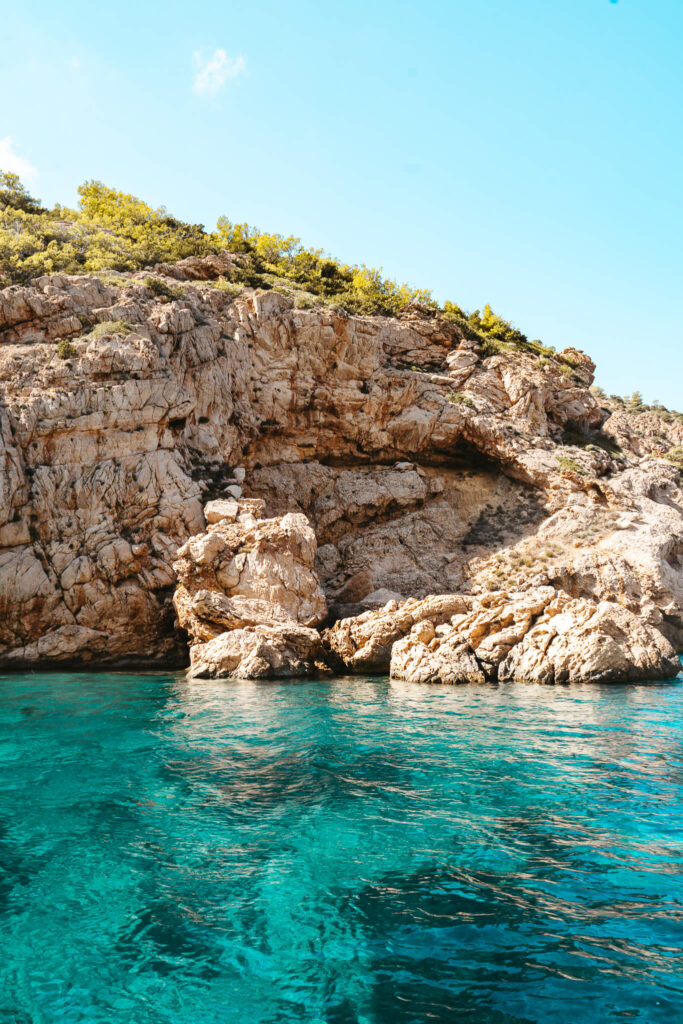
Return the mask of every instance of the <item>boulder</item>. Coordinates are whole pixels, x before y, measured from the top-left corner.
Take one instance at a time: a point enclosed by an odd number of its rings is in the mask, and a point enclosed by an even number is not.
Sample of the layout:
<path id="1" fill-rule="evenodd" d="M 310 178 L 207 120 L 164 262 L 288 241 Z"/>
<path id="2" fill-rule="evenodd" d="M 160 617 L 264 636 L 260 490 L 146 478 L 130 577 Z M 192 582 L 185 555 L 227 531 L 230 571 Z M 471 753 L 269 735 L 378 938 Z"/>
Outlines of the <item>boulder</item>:
<path id="1" fill-rule="evenodd" d="M 659 630 L 644 623 L 632 612 L 612 602 L 594 602 L 570 598 L 562 594 L 547 607 L 520 643 L 513 648 L 499 667 L 497 676 L 501 680 L 552 683 L 579 682 L 614 682 L 673 677 L 680 671 L 680 663 L 672 646 Z"/>
<path id="2" fill-rule="evenodd" d="M 232 523 L 236 520 L 239 509 L 237 500 L 217 499 L 208 502 L 204 508 L 204 513 L 207 524 L 211 525 L 226 519 Z"/>
<path id="3" fill-rule="evenodd" d="M 392 600 L 378 611 L 369 610 L 356 617 L 341 620 L 323 632 L 323 642 L 333 661 L 345 670 L 353 673 L 386 672 L 390 665 L 392 647 L 396 641 L 407 634 L 415 624 L 427 620 L 433 623 L 443 623 L 466 608 L 465 598 L 457 595 L 437 595 L 420 600 L 410 599 L 400 604 Z"/>
<path id="4" fill-rule="evenodd" d="M 282 677 L 298 677 L 310 675 L 320 667 L 318 663 L 321 649 L 320 636 L 317 630 L 292 623 L 282 623 L 275 625 L 254 625 L 223 632 L 210 641 L 192 646 L 190 676 L 195 677 L 219 677 L 252 679 Z"/>
<path id="5" fill-rule="evenodd" d="M 612 682 L 676 676 L 680 666 L 673 647 L 660 630 L 614 602 L 599 602 L 573 597 L 548 585 L 510 593 L 502 591 L 482 595 L 443 595 L 400 603 L 390 602 L 382 609 L 342 620 L 323 633 L 323 641 L 333 662 L 352 672 L 390 671 L 392 677 L 416 682 L 467 683 L 489 680 L 542 682 L 595 681 Z"/>
<path id="6" fill-rule="evenodd" d="M 473 601 L 467 613 L 453 616 L 449 623 L 428 630 L 422 622 L 393 646 L 390 667 L 391 677 L 422 682 L 458 683 L 481 682 L 487 680 L 554 683 L 588 681 L 614 682 L 674 676 L 679 670 L 680 664 L 669 641 L 655 628 L 644 624 L 631 612 L 612 602 L 597 603 L 584 599 L 573 599 L 564 592 L 542 587 L 517 594 L 498 593 Z"/>
<path id="7" fill-rule="evenodd" d="M 316 537 L 305 516 L 295 513 L 265 520 L 262 500 L 219 501 L 209 502 L 204 511 L 209 524 L 205 533 L 192 537 L 179 550 L 174 566 L 179 581 L 173 598 L 179 623 L 189 633 L 192 675 L 259 677 L 270 675 L 302 675 L 312 671 L 320 649 L 320 636 L 314 628 L 328 613 L 325 598 L 313 567 L 316 554 Z"/>

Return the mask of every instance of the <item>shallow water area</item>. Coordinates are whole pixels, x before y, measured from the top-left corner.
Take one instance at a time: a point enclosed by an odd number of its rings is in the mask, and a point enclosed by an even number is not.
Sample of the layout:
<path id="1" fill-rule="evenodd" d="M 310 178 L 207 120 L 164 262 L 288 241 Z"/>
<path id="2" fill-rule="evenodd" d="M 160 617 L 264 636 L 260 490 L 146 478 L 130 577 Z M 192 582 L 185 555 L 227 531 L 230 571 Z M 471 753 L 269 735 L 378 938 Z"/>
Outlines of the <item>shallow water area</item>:
<path id="1" fill-rule="evenodd" d="M 421 1024 L 425 1022 L 670 1022 L 679 1016 L 683 998 L 683 682 L 546 688 L 538 686 L 431 687 L 356 677 L 292 683 L 213 682 L 173 675 L 78 674 L 0 676 L 0 1023 L 207 1024 L 294 1022 Z"/>

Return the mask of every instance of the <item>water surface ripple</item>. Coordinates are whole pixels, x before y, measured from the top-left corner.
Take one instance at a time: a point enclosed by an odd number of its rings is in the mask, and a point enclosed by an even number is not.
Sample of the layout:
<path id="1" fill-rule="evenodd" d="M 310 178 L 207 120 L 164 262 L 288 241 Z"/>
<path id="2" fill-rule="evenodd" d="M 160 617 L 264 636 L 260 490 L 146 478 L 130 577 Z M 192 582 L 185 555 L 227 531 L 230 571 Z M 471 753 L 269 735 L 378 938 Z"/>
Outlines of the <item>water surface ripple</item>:
<path id="1" fill-rule="evenodd" d="M 76 675 L 0 677 L 0 1020 L 4 1024 L 276 1024 L 433 1024 L 452 1022 L 592 1024 L 605 1021 L 669 1022 L 680 1018 L 683 1001 L 683 683 L 679 680 L 646 685 L 545 688 L 531 685 L 447 688 L 357 679 L 272 684 L 189 681 L 180 676 Z"/>

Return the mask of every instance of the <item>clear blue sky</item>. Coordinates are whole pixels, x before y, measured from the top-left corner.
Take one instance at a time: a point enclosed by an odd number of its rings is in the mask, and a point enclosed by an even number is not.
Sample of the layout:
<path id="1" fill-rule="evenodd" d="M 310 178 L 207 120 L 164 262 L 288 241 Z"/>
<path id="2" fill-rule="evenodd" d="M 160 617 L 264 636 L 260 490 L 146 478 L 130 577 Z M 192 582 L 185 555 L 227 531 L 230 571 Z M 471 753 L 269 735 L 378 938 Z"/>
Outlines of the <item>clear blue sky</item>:
<path id="1" fill-rule="evenodd" d="M 221 213 L 268 230 L 294 234 L 348 262 L 365 262 L 473 310 L 488 301 L 527 333 L 557 347 L 582 346 L 598 361 L 598 381 L 610 392 L 642 391 L 645 397 L 683 409 L 679 385 L 683 359 L 680 303 L 683 262 L 682 0 L 349 0 L 341 4 L 312 0 L 221 0 L 105 3 L 28 0 L 4 9 L 0 71 L 0 157 L 26 161 L 36 169 L 29 187 L 45 202 L 75 204 L 77 184 L 92 177 L 166 207 L 179 217 L 212 225 Z"/>

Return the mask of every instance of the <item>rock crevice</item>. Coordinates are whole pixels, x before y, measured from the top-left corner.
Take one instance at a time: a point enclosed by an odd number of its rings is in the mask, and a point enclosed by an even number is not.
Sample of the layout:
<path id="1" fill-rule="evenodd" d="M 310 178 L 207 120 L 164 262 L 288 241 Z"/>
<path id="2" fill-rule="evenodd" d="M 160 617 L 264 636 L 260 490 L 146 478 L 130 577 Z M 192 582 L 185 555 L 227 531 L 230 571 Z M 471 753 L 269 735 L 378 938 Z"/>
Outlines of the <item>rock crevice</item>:
<path id="1" fill-rule="evenodd" d="M 506 349 L 489 356 L 439 313 L 412 305 L 398 317 L 347 316 L 327 306 L 298 310 L 288 295 L 244 289 L 237 297 L 213 286 L 225 263 L 211 256 L 154 271 L 174 285 L 174 299 L 151 294 L 144 273 L 48 277 L 0 291 L 0 665 L 176 663 L 185 661 L 187 629 L 197 665 L 202 645 L 212 667 L 232 658 L 231 671 L 310 671 L 323 657 L 355 672 L 360 659 L 339 646 L 373 627 L 364 615 L 378 615 L 374 665 L 412 665 L 422 644 L 421 664 L 442 664 L 466 627 L 453 621 L 496 595 L 515 608 L 531 592 L 554 595 L 503 659 L 489 661 L 467 640 L 479 673 L 542 673 L 535 663 L 552 664 L 551 678 L 563 678 L 564 622 L 590 646 L 592 636 L 612 637 L 615 673 L 654 672 L 648 660 L 662 638 L 660 667 L 671 670 L 670 647 L 683 648 L 683 494 L 678 467 L 665 459 L 683 443 L 683 427 L 650 413 L 635 417 L 592 395 L 593 361 L 575 349 L 550 357 Z M 466 609 L 423 615 L 414 602 L 464 602 Z M 243 495 L 258 505 L 203 511 L 207 501 L 242 502 Z M 317 627 L 324 621 L 333 630 L 323 656 Z M 209 551 L 223 543 L 220 577 Z"/>
<path id="2" fill-rule="evenodd" d="M 271 519 L 262 518 L 263 502 L 258 500 L 239 501 L 216 500 L 206 506 L 207 531 L 189 539 L 178 551 L 174 567 L 179 582 L 173 599 L 179 622 L 189 635 L 192 676 L 266 677 L 310 674 L 317 668 L 321 648 L 319 632 L 314 628 L 327 617 L 326 600 L 314 569 L 316 537 L 305 516 L 294 513 Z"/>

